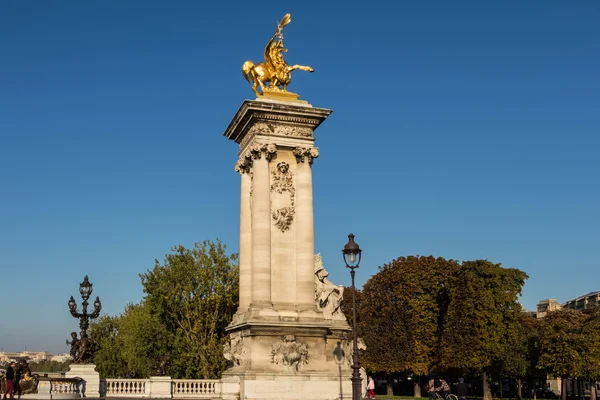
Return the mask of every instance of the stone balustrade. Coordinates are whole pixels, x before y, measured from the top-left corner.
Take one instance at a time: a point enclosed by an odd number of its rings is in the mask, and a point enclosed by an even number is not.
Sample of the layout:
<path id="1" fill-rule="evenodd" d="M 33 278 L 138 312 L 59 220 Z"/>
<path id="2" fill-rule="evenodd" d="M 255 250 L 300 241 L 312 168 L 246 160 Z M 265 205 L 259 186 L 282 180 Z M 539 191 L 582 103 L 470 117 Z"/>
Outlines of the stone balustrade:
<path id="1" fill-rule="evenodd" d="M 216 398 L 220 397 L 221 389 L 221 380 L 207 380 L 185 379 L 173 379 L 172 384 L 172 398 Z"/>
<path id="2" fill-rule="evenodd" d="M 150 379 L 103 379 L 101 382 L 101 396 L 106 397 L 132 397 L 137 398 L 150 397 Z"/>
<path id="3" fill-rule="evenodd" d="M 76 399 L 81 398 L 82 380 L 78 378 L 56 378 L 40 377 L 37 386 L 37 393 L 26 394 L 21 397 L 25 398 L 46 399 Z"/>
<path id="4" fill-rule="evenodd" d="M 152 377 L 148 379 L 101 379 L 101 385 L 100 396 L 108 398 L 158 398 L 217 399 L 221 397 L 222 384 L 220 380 L 178 379 L 172 379 L 169 377 Z"/>

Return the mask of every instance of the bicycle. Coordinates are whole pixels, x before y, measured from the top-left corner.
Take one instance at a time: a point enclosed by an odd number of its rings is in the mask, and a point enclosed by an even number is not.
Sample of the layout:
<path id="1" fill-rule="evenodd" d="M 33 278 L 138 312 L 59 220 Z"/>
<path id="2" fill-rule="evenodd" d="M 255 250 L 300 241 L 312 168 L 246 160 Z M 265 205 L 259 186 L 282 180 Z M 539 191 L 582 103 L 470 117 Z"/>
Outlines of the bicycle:
<path id="1" fill-rule="evenodd" d="M 440 395 L 439 392 L 436 391 L 435 393 L 436 397 L 436 400 L 458 400 L 458 398 L 456 395 L 449 393 L 445 398 Z"/>

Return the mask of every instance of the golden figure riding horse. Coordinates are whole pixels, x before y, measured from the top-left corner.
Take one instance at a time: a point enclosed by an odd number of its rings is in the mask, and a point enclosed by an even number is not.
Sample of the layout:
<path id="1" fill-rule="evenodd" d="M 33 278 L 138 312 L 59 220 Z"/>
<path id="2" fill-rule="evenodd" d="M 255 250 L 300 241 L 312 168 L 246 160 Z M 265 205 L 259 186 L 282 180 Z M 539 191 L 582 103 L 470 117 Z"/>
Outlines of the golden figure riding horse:
<path id="1" fill-rule="evenodd" d="M 288 51 L 284 47 L 282 30 L 291 20 L 290 14 L 286 14 L 279 23 L 276 31 L 268 43 L 264 52 L 265 62 L 255 64 L 249 60 L 244 63 L 242 67 L 242 72 L 247 81 L 253 85 L 252 89 L 257 96 L 261 96 L 268 92 L 287 92 L 287 86 L 291 81 L 291 72 L 298 69 L 310 72 L 315 70 L 309 66 L 297 65 L 289 65 L 285 62 L 283 54 Z M 258 93 L 257 86 L 260 86 L 262 93 Z M 269 87 L 264 84 L 269 82 Z M 278 88 L 282 85 L 282 89 Z"/>

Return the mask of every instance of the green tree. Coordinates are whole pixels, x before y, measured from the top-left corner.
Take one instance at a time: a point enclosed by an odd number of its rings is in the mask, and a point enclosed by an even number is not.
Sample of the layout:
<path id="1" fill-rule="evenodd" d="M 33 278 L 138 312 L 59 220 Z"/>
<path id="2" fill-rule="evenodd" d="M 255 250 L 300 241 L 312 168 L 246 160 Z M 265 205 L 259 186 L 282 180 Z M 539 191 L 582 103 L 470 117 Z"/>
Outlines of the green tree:
<path id="1" fill-rule="evenodd" d="M 567 400 L 567 394 L 566 385 L 567 379 L 574 378 L 578 378 L 584 376 L 584 359 L 582 353 L 585 349 L 584 339 L 582 332 L 585 316 L 582 312 L 568 309 L 549 312 L 542 322 L 541 337 L 540 343 L 541 349 L 541 355 L 537 365 L 541 368 L 546 368 L 551 375 L 562 378 L 562 386 L 561 395 L 563 400 Z"/>
<path id="2" fill-rule="evenodd" d="M 66 361 L 62 362 L 56 361 L 40 361 L 38 362 L 28 362 L 29 368 L 32 371 L 30 372 L 39 374 L 48 373 L 65 372 L 69 370 L 69 367 L 72 361 Z"/>
<path id="3" fill-rule="evenodd" d="M 341 310 L 344 314 L 350 327 L 354 326 L 353 325 L 352 307 L 353 303 L 353 287 L 344 287 L 343 295 L 341 305 Z M 361 308 L 362 292 L 358 289 L 354 289 L 355 301 L 356 303 L 357 313 Z M 360 315 L 357 314 L 358 321 L 360 319 Z"/>
<path id="4" fill-rule="evenodd" d="M 127 306 L 123 314 L 117 317 L 104 316 L 91 325 L 91 337 L 99 343 L 99 349 L 95 356 L 95 363 L 103 376 L 114 378 L 118 377 L 141 378 L 158 374 L 161 362 L 166 361 L 166 356 L 171 354 L 173 350 L 170 346 L 169 334 L 160 320 L 150 309 L 144 301 L 136 305 L 131 304 Z"/>
<path id="5" fill-rule="evenodd" d="M 226 336 L 225 329 L 237 309 L 238 301 L 238 276 L 237 255 L 227 256 L 225 246 L 219 241 L 215 242 L 205 241 L 196 245 L 191 250 L 179 245 L 172 249 L 173 253 L 166 255 L 163 265 L 157 259 L 154 268 L 140 275 L 145 295 L 145 301 L 150 308 L 150 312 L 160 320 L 167 331 L 171 334 L 172 361 L 170 370 L 173 375 L 184 378 L 201 378 L 205 379 L 218 378 L 228 365 L 222 354 Z"/>
<path id="6" fill-rule="evenodd" d="M 517 382 L 517 394 L 518 398 L 522 398 L 522 382 L 525 377 L 541 377 L 536 367 L 539 357 L 539 322 L 536 318 L 524 313 L 520 313 L 518 320 L 518 335 L 517 339 L 513 345 L 506 348 L 504 353 L 497 359 L 492 368 L 497 375 L 501 377 L 506 377 L 515 378 Z"/>
<path id="7" fill-rule="evenodd" d="M 168 363 L 170 354 L 175 350 L 171 346 L 173 334 L 167 330 L 157 314 L 153 313 L 145 300 L 139 304 L 135 305 L 129 305 L 119 322 L 119 341 L 121 345 L 121 354 L 127 365 L 129 376 L 134 377 L 146 377 L 159 374 L 161 363 Z"/>
<path id="8" fill-rule="evenodd" d="M 110 378 L 127 376 L 128 372 L 127 364 L 123 356 L 121 341 L 119 335 L 119 322 L 123 316 L 113 316 L 103 315 L 91 323 L 89 333 L 90 338 L 98 344 L 98 349 L 94 356 L 94 361 L 101 376 Z"/>
<path id="9" fill-rule="evenodd" d="M 491 393 L 488 381 L 490 373 L 510 347 L 519 342 L 519 319 L 522 309 L 517 300 L 527 275 L 518 269 L 507 269 L 486 260 L 464 261 L 460 268 L 451 276 L 449 288 L 449 303 L 448 310 L 444 317 L 444 330 L 442 336 L 440 352 L 440 365 L 445 368 L 453 368 L 464 372 L 471 371 L 482 375 L 484 394 L 484 400 L 491 400 Z"/>
<path id="10" fill-rule="evenodd" d="M 435 355 L 442 330 L 442 316 L 448 304 L 448 277 L 459 267 L 457 262 L 431 256 L 411 256 L 398 258 L 380 268 L 378 272 L 364 285 L 361 297 L 358 320 L 360 336 L 364 339 L 367 349 L 361 362 L 368 369 L 389 374 L 397 374 L 421 376 L 429 373 L 435 366 Z M 417 378 L 414 387 L 415 396 L 421 396 Z"/>
<path id="11" fill-rule="evenodd" d="M 583 323 L 582 330 L 583 349 L 582 354 L 583 374 L 586 379 L 590 380 L 591 385 L 590 400 L 597 400 L 597 395 L 596 386 L 600 378 L 600 306 L 593 306 Z"/>

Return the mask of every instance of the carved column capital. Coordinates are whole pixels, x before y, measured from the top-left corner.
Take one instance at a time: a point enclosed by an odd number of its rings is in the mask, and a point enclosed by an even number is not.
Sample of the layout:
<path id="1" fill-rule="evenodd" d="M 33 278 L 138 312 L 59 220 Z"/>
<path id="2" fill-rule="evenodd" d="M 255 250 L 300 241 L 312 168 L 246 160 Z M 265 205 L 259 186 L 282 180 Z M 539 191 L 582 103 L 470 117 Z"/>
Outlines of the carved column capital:
<path id="1" fill-rule="evenodd" d="M 315 158 L 318 158 L 319 154 L 319 150 L 316 148 L 312 148 L 298 147 L 293 150 L 294 157 L 295 155 L 297 163 L 302 163 L 306 160 L 304 159 L 308 160 L 309 164 L 313 165 L 312 164 Z"/>
<path id="2" fill-rule="evenodd" d="M 249 154 L 251 158 L 255 160 L 261 158 L 264 153 L 265 160 L 270 161 L 276 153 L 277 149 L 275 144 L 254 144 L 249 150 Z"/>
<path id="3" fill-rule="evenodd" d="M 241 173 L 239 174 L 249 173 L 252 166 L 252 160 L 251 156 L 248 154 L 240 157 L 236 163 L 234 168 L 236 172 Z"/>

